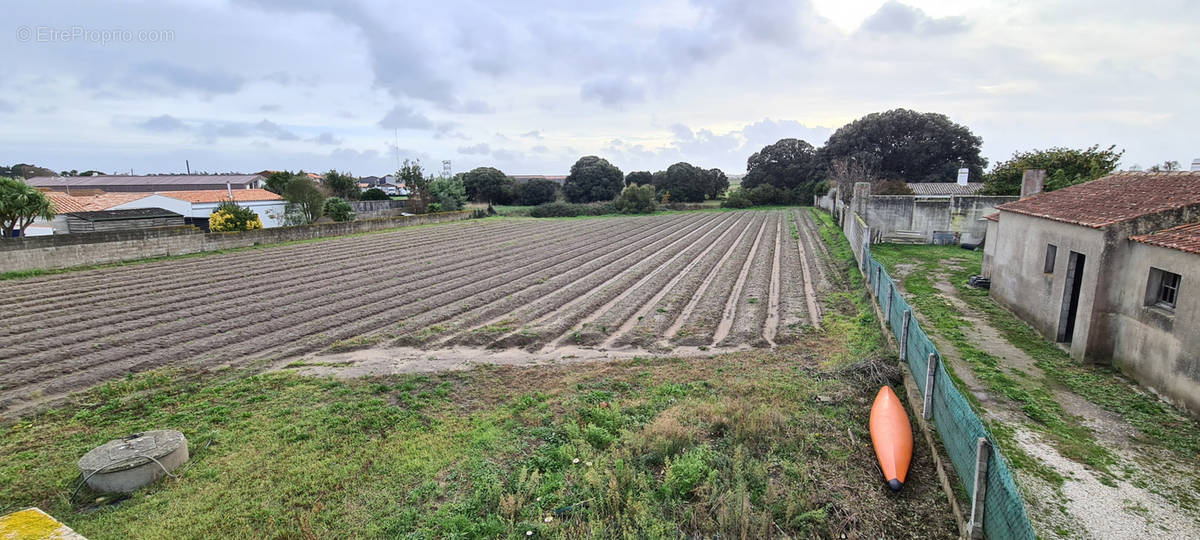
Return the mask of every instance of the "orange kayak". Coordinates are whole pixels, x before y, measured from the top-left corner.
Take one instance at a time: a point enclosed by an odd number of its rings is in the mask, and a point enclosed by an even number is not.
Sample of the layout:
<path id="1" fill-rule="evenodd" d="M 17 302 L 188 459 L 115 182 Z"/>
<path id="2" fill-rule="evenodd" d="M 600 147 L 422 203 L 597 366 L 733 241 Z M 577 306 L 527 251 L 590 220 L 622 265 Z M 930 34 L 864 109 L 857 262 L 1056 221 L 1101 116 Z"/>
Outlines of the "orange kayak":
<path id="1" fill-rule="evenodd" d="M 897 492 L 901 490 L 912 458 L 913 440 L 911 425 L 903 405 L 890 386 L 882 386 L 875 400 L 870 415 L 869 427 L 873 445 L 885 480 L 892 491 Z"/>

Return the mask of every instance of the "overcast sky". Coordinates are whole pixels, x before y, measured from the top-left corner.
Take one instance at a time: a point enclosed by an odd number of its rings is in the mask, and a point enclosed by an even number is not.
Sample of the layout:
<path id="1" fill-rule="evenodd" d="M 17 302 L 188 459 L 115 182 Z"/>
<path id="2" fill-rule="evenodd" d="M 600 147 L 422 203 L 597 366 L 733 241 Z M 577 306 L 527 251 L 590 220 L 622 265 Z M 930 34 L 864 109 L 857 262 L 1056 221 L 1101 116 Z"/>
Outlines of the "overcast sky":
<path id="1" fill-rule="evenodd" d="M 266 169 L 347 170 L 359 175 L 391 173 L 399 158 L 420 158 L 429 170 L 450 159 L 455 173 L 486 164 L 513 174 L 564 174 L 581 155 L 602 155 L 624 170 L 660 170 L 679 160 L 741 174 L 749 154 L 783 137 L 798 137 L 818 146 L 838 127 L 865 114 L 900 107 L 943 113 L 983 138 L 983 151 L 993 164 L 1019 150 L 1060 146 L 1116 145 L 1126 150 L 1124 166 L 1178 160 L 1186 166 L 1200 154 L 1200 2 L 1193 0 L 1080 0 L 1076 1 L 946 0 L 900 2 L 871 0 L 484 1 L 161 0 L 150 2 L 6 1 L 0 59 L 6 77 L 0 89 L 0 164 L 33 163 L 55 169 L 150 172 L 182 171 L 188 158 L 194 170 L 251 172 Z"/>

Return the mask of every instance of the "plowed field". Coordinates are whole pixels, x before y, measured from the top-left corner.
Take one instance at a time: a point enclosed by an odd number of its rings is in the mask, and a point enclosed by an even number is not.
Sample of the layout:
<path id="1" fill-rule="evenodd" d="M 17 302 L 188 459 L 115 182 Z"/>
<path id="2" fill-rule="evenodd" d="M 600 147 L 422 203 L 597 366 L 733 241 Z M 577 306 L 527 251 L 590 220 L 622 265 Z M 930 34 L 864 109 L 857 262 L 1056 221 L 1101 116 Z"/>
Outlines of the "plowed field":
<path id="1" fill-rule="evenodd" d="M 216 367 L 262 361 L 282 362 L 319 353 L 352 349 L 427 351 L 433 360 L 441 350 L 507 351 L 505 355 L 546 355 L 561 350 L 660 352 L 771 346 L 793 340 L 820 320 L 817 292 L 826 285 L 809 214 L 795 210 L 682 213 L 670 215 L 566 220 L 481 220 L 211 256 L 0 282 L 5 320 L 0 329 L 0 411 L 13 412 L 128 373 L 169 365 Z"/>

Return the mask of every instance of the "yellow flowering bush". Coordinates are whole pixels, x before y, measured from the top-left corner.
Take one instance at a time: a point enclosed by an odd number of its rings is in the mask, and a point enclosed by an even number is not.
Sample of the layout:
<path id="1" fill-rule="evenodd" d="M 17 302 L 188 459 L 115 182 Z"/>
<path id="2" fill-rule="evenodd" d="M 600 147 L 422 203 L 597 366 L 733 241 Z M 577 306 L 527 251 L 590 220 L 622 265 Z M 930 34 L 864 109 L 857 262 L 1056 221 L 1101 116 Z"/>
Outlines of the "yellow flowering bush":
<path id="1" fill-rule="evenodd" d="M 209 227 L 211 231 L 217 232 L 254 230 L 263 228 L 261 219 L 253 210 L 239 206 L 232 201 L 225 201 L 209 216 Z"/>

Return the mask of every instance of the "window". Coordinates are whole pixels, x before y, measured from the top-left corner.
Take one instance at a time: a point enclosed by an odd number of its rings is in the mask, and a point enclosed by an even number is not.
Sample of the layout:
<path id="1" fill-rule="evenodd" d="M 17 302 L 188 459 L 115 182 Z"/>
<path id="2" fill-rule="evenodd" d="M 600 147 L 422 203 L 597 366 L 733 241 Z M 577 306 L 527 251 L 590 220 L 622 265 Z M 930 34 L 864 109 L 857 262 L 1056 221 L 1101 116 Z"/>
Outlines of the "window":
<path id="1" fill-rule="evenodd" d="M 1181 275 L 1151 267 L 1147 290 L 1147 305 L 1152 305 L 1172 310 L 1176 307 L 1181 279 Z"/>
<path id="2" fill-rule="evenodd" d="M 1054 273 L 1056 251 L 1057 249 L 1055 245 L 1051 244 L 1047 244 L 1043 273 Z"/>

